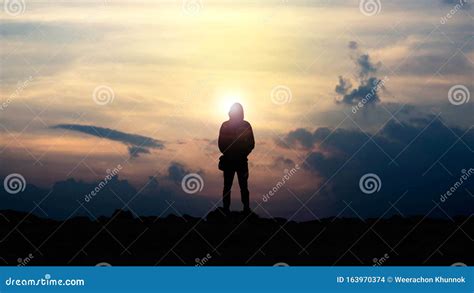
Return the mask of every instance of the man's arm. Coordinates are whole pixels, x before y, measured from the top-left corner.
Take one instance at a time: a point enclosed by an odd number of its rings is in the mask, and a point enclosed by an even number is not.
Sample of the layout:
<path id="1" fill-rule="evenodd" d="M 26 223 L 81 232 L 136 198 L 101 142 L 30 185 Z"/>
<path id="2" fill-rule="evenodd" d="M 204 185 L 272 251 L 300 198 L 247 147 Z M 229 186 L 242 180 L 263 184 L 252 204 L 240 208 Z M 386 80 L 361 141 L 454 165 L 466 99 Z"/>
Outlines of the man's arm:
<path id="1" fill-rule="evenodd" d="M 218 139 L 218 146 L 221 153 L 224 153 L 227 147 L 225 141 L 224 126 L 224 124 L 222 124 L 220 128 Z"/>
<path id="2" fill-rule="evenodd" d="M 253 131 L 251 126 L 249 123 L 248 134 L 248 153 L 247 155 L 251 153 L 251 152 L 254 148 L 255 147 L 255 143 Z"/>

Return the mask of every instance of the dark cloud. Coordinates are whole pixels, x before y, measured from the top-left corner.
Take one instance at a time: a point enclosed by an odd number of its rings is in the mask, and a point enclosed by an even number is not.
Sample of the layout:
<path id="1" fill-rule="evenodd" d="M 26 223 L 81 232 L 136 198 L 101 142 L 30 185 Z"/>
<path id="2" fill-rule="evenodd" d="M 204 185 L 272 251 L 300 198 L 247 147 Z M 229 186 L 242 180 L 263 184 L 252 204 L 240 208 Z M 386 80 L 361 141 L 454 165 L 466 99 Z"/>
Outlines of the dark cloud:
<path id="1" fill-rule="evenodd" d="M 168 179 L 176 183 L 180 183 L 184 176 L 190 173 L 194 173 L 203 174 L 203 171 L 199 170 L 197 171 L 193 171 L 189 169 L 184 165 L 178 162 L 172 162 L 168 168 Z"/>
<path id="2" fill-rule="evenodd" d="M 336 213 L 345 207 L 343 201 L 352 202 L 352 207 L 364 217 L 378 217 L 407 191 L 405 196 L 396 204 L 399 210 L 407 214 L 426 214 L 434 205 L 433 201 L 442 203 L 442 207 L 449 215 L 470 214 L 474 203 L 474 175 L 463 183 L 449 199 L 441 202 L 441 196 L 451 189 L 459 180 L 464 171 L 474 168 L 474 130 L 447 126 L 442 120 L 432 115 L 401 122 L 389 122 L 376 135 L 358 130 L 319 128 L 313 132 L 306 130 L 305 136 L 300 136 L 292 142 L 314 147 L 308 154 L 305 166 L 308 170 L 323 178 L 323 185 L 311 202 L 312 207 L 317 211 L 324 202 L 325 212 Z M 359 179 L 366 173 L 374 173 L 380 177 L 382 184 L 380 192 L 370 195 L 362 193 L 359 187 Z"/>
<path id="3" fill-rule="evenodd" d="M 149 149 L 137 146 L 129 146 L 128 149 L 129 153 L 131 157 L 137 157 L 141 154 L 148 154 L 150 153 Z"/>
<path id="4" fill-rule="evenodd" d="M 180 182 L 185 175 L 189 173 L 190 173 L 190 171 L 186 169 L 184 165 L 180 163 L 176 162 L 172 162 L 168 168 L 168 178 L 171 180 L 175 182 Z"/>
<path id="5" fill-rule="evenodd" d="M 313 133 L 303 128 L 300 128 L 289 132 L 284 138 L 282 142 L 281 141 L 277 141 L 281 146 L 286 147 L 296 147 L 300 146 L 304 148 L 310 148 L 313 146 L 314 142 Z"/>
<path id="6" fill-rule="evenodd" d="M 374 65 L 370 59 L 370 56 L 367 54 L 362 54 L 357 58 L 357 62 L 359 73 L 360 78 L 365 78 L 371 74 L 375 74 L 377 70 L 376 66 Z"/>
<path id="7" fill-rule="evenodd" d="M 344 94 L 341 100 L 337 101 L 350 105 L 356 105 L 360 102 L 364 102 L 364 104 L 371 105 L 379 102 L 380 98 L 378 94 L 378 86 L 382 81 L 375 77 L 372 77 L 366 80 L 361 80 L 361 82 L 357 88 L 350 91 Z"/>
<path id="8" fill-rule="evenodd" d="M 362 54 L 358 52 L 358 44 L 354 41 L 349 42 L 349 47 L 356 55 L 353 59 L 355 62 L 359 85 L 356 88 L 352 89 L 352 85 L 349 79 L 344 78 L 343 76 L 339 76 L 339 82 L 335 88 L 335 92 L 339 95 L 335 102 L 351 105 L 356 105 L 360 103 L 371 105 L 378 103 L 380 99 L 378 92 L 383 86 L 383 82 L 375 76 L 379 65 L 373 63 L 368 54 Z"/>
<path id="9" fill-rule="evenodd" d="M 325 140 L 331 133 L 331 129 L 326 127 L 321 127 L 312 132 L 306 129 L 302 128 L 297 129 L 288 133 L 279 143 L 279 145 L 287 148 L 296 147 L 301 147 L 307 149 L 312 149 L 317 142 L 321 142 Z M 345 131 L 341 129 L 337 131 Z"/>
<path id="10" fill-rule="evenodd" d="M 335 91 L 340 95 L 345 95 L 352 86 L 350 80 L 346 79 L 341 76 L 339 76 L 339 83 L 340 84 L 336 85 Z"/>
<path id="11" fill-rule="evenodd" d="M 141 185 L 138 189 L 126 180 L 119 179 L 118 174 L 105 184 L 99 180 L 91 182 L 79 181 L 73 178 L 57 182 L 50 188 L 40 188 L 29 183 L 20 196 L 11 196 L 1 187 L 0 196 L 4 199 L 0 203 L 0 210 L 9 209 L 28 212 L 33 210 L 33 214 L 47 218 L 64 219 L 73 215 L 90 217 L 109 216 L 117 209 L 130 209 L 135 216 L 161 215 L 165 216 L 171 213 L 189 214 L 196 216 L 203 216 L 213 206 L 212 202 L 202 198 L 196 197 L 183 196 L 180 187 L 174 187 L 166 183 L 166 178 L 157 178 L 151 175 L 145 184 Z M 100 190 L 90 197 L 92 191 L 96 190 L 100 186 Z M 158 180 L 165 181 L 162 187 Z M 173 204 L 173 209 L 169 209 L 169 204 Z M 35 205 L 40 204 L 41 210 Z M 89 200 L 85 199 L 88 195 Z M 4 178 L 0 178 L 3 182 Z"/>
<path id="12" fill-rule="evenodd" d="M 354 41 L 350 41 L 348 45 L 349 49 L 354 50 L 358 49 L 358 43 Z"/>
<path id="13" fill-rule="evenodd" d="M 140 135 L 127 133 L 115 130 L 109 128 L 105 128 L 96 126 L 85 125 L 71 124 L 60 124 L 52 127 L 54 129 L 65 129 L 79 132 L 98 137 L 111 140 L 120 142 L 127 145 L 129 153 L 131 157 L 137 157 L 141 154 L 146 154 L 150 153 L 150 149 L 163 149 L 165 144 L 161 141 L 148 137 Z"/>

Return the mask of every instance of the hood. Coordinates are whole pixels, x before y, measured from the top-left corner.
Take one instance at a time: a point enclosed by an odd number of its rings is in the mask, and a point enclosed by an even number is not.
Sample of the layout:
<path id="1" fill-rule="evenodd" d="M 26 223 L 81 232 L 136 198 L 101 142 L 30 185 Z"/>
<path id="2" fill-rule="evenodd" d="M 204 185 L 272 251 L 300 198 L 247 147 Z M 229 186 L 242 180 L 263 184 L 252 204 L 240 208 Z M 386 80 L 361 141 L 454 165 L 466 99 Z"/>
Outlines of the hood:
<path id="1" fill-rule="evenodd" d="M 229 111 L 229 117 L 231 121 L 242 121 L 244 118 L 244 111 L 242 105 L 239 103 L 234 103 L 231 107 Z"/>

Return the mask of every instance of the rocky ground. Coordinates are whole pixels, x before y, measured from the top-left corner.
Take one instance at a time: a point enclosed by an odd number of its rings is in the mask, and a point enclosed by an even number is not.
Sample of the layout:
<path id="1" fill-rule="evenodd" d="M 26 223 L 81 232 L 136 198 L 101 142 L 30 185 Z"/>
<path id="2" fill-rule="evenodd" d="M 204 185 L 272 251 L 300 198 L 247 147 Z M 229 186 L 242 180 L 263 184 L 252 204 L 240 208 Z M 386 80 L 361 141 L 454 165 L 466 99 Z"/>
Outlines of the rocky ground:
<path id="1" fill-rule="evenodd" d="M 474 222 L 470 217 L 454 218 L 454 221 L 432 219 L 420 217 L 358 220 L 347 218 L 331 218 L 307 222 L 289 222 L 280 218 L 271 219 L 261 218 L 254 214 L 243 214 L 235 212 L 225 216 L 220 210 L 213 211 L 204 219 L 186 216 L 180 217 L 171 215 L 164 218 L 150 217 L 134 218 L 130 212 L 118 211 L 110 218 L 103 217 L 93 220 L 83 217 L 72 218 L 66 221 L 57 221 L 38 217 L 24 213 L 7 210 L 0 212 L 0 263 L 7 265 L 182 265 L 190 266 L 203 265 L 317 265 L 450 265 L 457 263 L 474 264 L 473 242 L 474 236 Z"/>

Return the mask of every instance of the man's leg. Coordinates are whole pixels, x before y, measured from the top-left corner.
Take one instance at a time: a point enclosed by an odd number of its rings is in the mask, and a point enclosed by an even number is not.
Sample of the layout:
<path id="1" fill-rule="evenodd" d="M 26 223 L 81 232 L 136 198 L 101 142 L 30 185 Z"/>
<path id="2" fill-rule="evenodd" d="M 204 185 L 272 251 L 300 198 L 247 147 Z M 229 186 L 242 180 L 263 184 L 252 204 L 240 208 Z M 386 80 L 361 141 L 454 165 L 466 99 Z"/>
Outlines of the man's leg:
<path id="1" fill-rule="evenodd" d="M 235 172 L 234 170 L 224 170 L 224 180 L 223 199 L 223 204 L 224 210 L 228 211 L 230 209 L 231 197 L 230 199 L 232 185 Z"/>
<path id="2" fill-rule="evenodd" d="M 238 169 L 237 172 L 238 179 L 241 193 L 241 200 L 243 204 L 244 210 L 245 211 L 250 211 L 249 202 L 248 178 L 249 176 L 248 166 L 246 163 L 243 167 Z"/>

